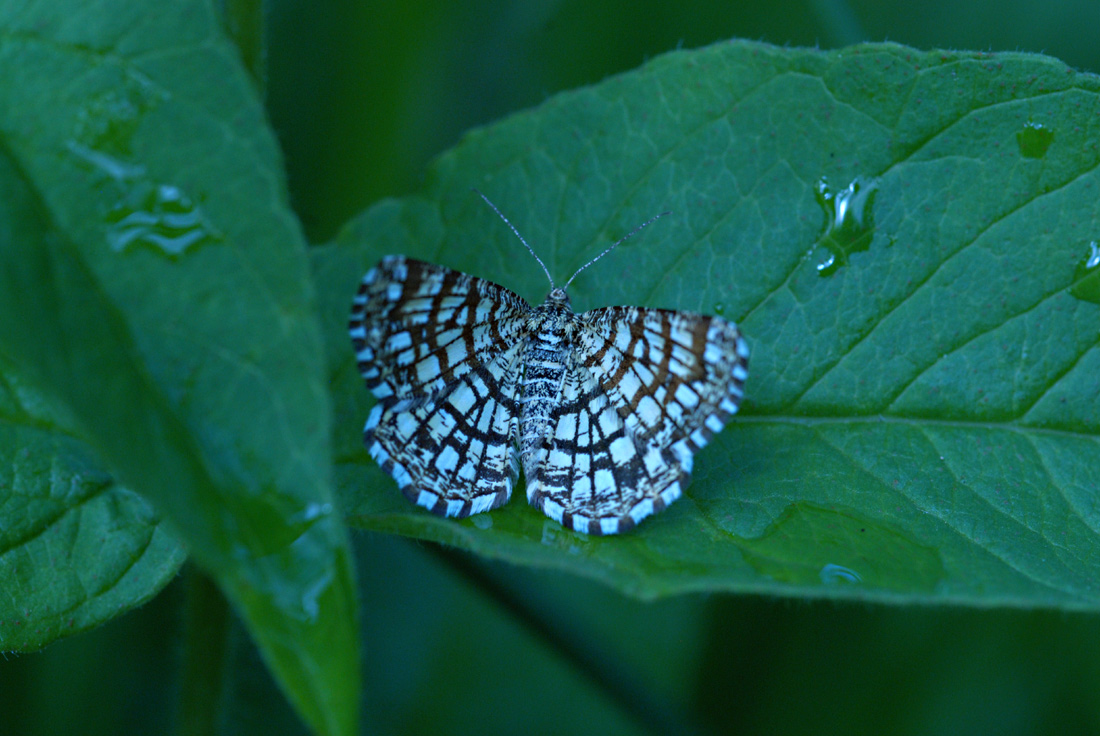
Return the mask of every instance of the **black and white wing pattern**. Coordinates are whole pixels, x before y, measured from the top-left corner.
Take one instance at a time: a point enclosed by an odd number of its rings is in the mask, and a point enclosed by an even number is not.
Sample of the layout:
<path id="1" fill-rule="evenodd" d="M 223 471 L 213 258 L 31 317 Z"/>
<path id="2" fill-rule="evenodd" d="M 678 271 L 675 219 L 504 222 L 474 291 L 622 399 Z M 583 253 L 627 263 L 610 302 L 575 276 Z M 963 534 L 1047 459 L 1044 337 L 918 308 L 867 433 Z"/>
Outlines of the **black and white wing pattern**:
<path id="1" fill-rule="evenodd" d="M 694 455 L 732 417 L 741 402 L 747 373 L 748 346 L 733 322 L 692 313 L 630 307 L 603 308 L 576 315 L 563 288 L 555 288 L 537 309 L 498 284 L 400 256 L 389 256 L 365 276 L 353 303 L 349 327 L 360 370 L 378 401 L 367 421 L 363 437 L 370 453 L 411 501 L 441 515 L 462 517 L 494 508 L 508 500 L 522 461 L 529 502 L 562 525 L 587 534 L 622 533 L 679 498 L 690 479 Z"/>
<path id="2" fill-rule="evenodd" d="M 378 401 L 366 423 L 363 439 L 371 455 L 396 481 L 408 500 L 441 515 L 461 517 L 495 508 L 507 501 L 518 474 L 516 442 L 522 345 L 530 306 L 516 294 L 493 283 L 446 268 L 399 256 L 390 256 L 366 274 L 353 301 L 349 329 L 360 371 Z"/>
<path id="3" fill-rule="evenodd" d="M 620 307 L 594 310 L 574 317 L 565 339 L 566 368 L 563 388 L 537 452 L 523 459 L 529 502 L 569 528 L 592 534 L 621 533 L 675 501 L 689 483 L 694 454 L 738 411 L 747 374 L 748 346 L 733 323 L 717 317 L 655 309 Z"/>

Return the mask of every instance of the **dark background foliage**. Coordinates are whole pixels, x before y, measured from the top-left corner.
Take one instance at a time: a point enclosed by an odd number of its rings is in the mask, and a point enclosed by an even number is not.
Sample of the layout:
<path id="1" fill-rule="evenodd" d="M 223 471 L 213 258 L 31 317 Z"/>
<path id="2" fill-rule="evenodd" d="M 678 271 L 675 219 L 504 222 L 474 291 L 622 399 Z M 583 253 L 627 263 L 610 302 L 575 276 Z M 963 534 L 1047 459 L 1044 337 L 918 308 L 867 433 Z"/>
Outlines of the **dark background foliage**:
<path id="1" fill-rule="evenodd" d="M 357 533 L 364 650 L 364 732 L 664 731 L 670 728 L 753 733 L 1100 733 L 1100 627 L 1095 617 L 1054 612 L 890 607 L 722 596 L 686 597 L 645 604 L 621 597 L 593 583 L 555 574 L 491 565 L 403 539 Z M 833 48 L 864 40 L 892 40 L 923 48 L 1043 51 L 1083 70 L 1100 72 L 1096 5 L 1089 0 L 893 3 L 880 0 L 783 0 L 774 3 L 589 0 L 372 3 L 277 1 L 270 4 L 267 84 L 268 112 L 285 151 L 292 199 L 311 239 L 320 243 L 373 200 L 416 190 L 427 163 L 470 128 L 539 102 L 552 94 L 629 69 L 664 51 L 734 37 Z M 171 729 L 185 597 L 181 584 L 173 584 L 148 606 L 94 631 L 0 665 L 0 708 L 7 733 L 159 733 Z M 228 659 L 226 731 L 284 733 L 302 729 L 263 669 L 247 637 L 237 629 Z"/>

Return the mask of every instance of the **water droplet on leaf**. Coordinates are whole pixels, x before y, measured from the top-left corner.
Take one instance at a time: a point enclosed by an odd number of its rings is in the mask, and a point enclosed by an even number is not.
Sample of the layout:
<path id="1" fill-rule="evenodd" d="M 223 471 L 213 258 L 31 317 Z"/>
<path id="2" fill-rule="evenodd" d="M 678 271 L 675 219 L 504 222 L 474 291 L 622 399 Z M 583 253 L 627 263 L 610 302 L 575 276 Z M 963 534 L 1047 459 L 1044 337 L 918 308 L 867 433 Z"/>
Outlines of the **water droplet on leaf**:
<path id="1" fill-rule="evenodd" d="M 124 184 L 144 176 L 146 171 L 143 166 L 130 163 L 110 154 L 75 141 L 71 140 L 67 142 L 68 150 L 81 161 L 102 174 L 116 183 Z"/>
<path id="2" fill-rule="evenodd" d="M 106 220 L 109 224 L 107 239 L 114 251 L 123 252 L 137 245 L 150 247 L 168 257 L 175 258 L 201 243 L 219 240 L 212 227 L 206 220 L 200 208 L 176 186 L 165 184 L 154 185 L 143 182 L 135 185 L 126 201 L 119 204 L 107 214 Z"/>
<path id="3" fill-rule="evenodd" d="M 1054 138 L 1054 133 L 1052 129 L 1039 123 L 1028 121 L 1016 135 L 1018 146 L 1022 156 L 1034 159 L 1044 157 Z"/>
<path id="4" fill-rule="evenodd" d="M 829 585 L 859 583 L 863 586 L 912 592 L 933 590 L 945 575 L 939 552 L 907 537 L 887 526 L 849 511 L 822 507 L 806 502 L 792 503 L 759 537 L 737 541 L 747 562 L 759 573 L 773 579 L 801 585 Z"/>
<path id="5" fill-rule="evenodd" d="M 827 585 L 848 584 L 856 584 L 862 582 L 862 577 L 856 572 L 846 567 L 827 562 L 822 568 L 819 574 L 822 583 Z"/>
<path id="6" fill-rule="evenodd" d="M 75 138 L 90 148 L 117 156 L 127 157 L 133 154 L 134 137 L 148 113 L 167 97 L 166 93 L 140 74 L 126 71 L 108 88 L 97 94 L 92 94 L 77 112 L 75 120 Z"/>
<path id="7" fill-rule="evenodd" d="M 833 275 L 842 265 L 847 265 L 849 257 L 856 252 L 866 251 L 870 246 L 874 232 L 873 205 L 878 186 L 877 180 L 857 177 L 846 187 L 836 192 L 832 191 L 826 178 L 822 177 L 815 187 L 815 197 L 825 216 L 823 229 L 817 245 L 827 250 L 827 257 L 816 266 L 820 276 Z"/>
<path id="8" fill-rule="evenodd" d="M 224 239 L 209 222 L 200 207 L 177 186 L 151 181 L 144 166 L 130 162 L 111 153 L 70 140 L 67 144 L 68 150 L 81 162 L 107 178 L 117 191 L 117 199 L 104 216 L 107 227 L 106 238 L 114 252 L 123 252 L 142 244 L 173 259 L 202 243 L 219 241 Z"/>
<path id="9" fill-rule="evenodd" d="M 1069 293 L 1076 297 L 1086 301 L 1100 304 L 1100 246 L 1095 240 L 1089 243 L 1089 253 L 1084 256 L 1078 264 L 1074 273 L 1074 280 Z"/>

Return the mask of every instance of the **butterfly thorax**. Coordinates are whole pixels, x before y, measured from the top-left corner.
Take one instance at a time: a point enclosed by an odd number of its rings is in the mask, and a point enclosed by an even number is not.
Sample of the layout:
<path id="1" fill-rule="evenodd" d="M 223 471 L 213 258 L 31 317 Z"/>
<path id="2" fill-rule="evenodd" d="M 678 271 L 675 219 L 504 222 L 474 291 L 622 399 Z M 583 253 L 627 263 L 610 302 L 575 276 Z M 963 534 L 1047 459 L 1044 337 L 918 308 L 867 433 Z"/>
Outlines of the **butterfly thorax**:
<path id="1" fill-rule="evenodd" d="M 562 288 L 554 288 L 543 304 L 531 311 L 528 325 L 530 332 L 523 350 L 522 362 L 524 369 L 521 385 L 521 429 L 520 446 L 524 471 L 529 480 L 535 471 L 536 458 L 548 431 L 552 411 L 559 403 L 567 371 L 570 352 L 570 335 L 577 317 L 570 307 L 568 295 Z"/>

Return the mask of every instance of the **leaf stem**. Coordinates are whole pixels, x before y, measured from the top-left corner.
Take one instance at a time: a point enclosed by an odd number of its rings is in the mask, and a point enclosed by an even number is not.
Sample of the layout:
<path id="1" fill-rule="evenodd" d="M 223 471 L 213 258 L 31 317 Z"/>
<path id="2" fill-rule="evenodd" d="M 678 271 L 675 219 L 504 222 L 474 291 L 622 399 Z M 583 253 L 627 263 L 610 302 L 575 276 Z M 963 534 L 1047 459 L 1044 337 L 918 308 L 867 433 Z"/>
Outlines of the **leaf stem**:
<path id="1" fill-rule="evenodd" d="M 211 578 L 191 563 L 186 569 L 186 595 L 183 661 L 179 698 L 178 731 L 179 736 L 207 736 L 218 733 L 219 715 L 223 701 L 224 661 L 227 654 L 227 637 L 231 620 L 228 602 Z"/>

